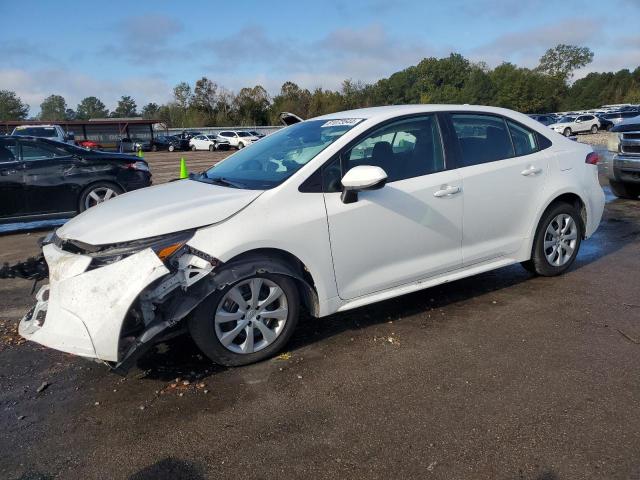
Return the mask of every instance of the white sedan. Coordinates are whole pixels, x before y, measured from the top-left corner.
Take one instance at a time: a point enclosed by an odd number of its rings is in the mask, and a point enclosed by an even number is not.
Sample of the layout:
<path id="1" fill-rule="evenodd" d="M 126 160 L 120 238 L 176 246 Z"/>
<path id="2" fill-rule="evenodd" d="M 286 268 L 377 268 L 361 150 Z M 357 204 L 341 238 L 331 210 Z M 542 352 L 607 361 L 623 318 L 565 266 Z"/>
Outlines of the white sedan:
<path id="1" fill-rule="evenodd" d="M 150 345 L 184 325 L 204 354 L 219 364 L 233 366 L 248 364 L 273 356 L 285 346 L 297 325 L 302 308 L 318 318 L 520 262 L 535 275 L 560 275 L 571 267 L 583 241 L 593 235 L 601 220 L 605 197 L 598 181 L 598 156 L 586 145 L 568 140 L 525 115 L 501 108 L 460 105 L 414 105 L 371 108 L 326 115 L 291 125 L 226 158 L 200 175 L 128 193 L 89 210 L 69 221 L 46 240 L 43 249 L 50 273 L 49 283 L 38 292 L 36 306 L 20 321 L 19 332 L 26 338 L 52 348 L 104 361 L 125 371 Z"/>
<path id="2" fill-rule="evenodd" d="M 207 150 L 212 151 L 217 150 L 221 148 L 229 149 L 229 142 L 213 134 L 202 134 L 192 137 L 189 141 L 189 145 L 192 151 L 203 150 Z"/>
<path id="3" fill-rule="evenodd" d="M 574 116 L 566 116 L 561 118 L 555 123 L 548 125 L 548 127 L 556 132 L 568 137 L 576 133 L 584 133 L 589 132 L 593 134 L 597 133 L 600 127 L 600 121 L 595 115 L 589 114 L 584 115 Z"/>

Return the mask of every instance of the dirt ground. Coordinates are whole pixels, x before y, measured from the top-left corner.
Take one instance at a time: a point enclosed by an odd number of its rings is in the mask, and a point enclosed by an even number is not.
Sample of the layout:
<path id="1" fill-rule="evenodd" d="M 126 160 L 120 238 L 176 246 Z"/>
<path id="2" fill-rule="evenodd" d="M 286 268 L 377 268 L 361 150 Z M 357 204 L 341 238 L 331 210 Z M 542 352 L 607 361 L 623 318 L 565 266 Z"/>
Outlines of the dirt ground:
<path id="1" fill-rule="evenodd" d="M 595 236 L 584 243 L 572 271 L 558 278 L 535 278 L 517 265 L 319 320 L 304 319 L 285 355 L 256 365 L 235 369 L 219 369 L 203 358 L 188 338 L 159 345 L 124 379 L 100 365 L 21 341 L 15 333 L 16 323 L 32 302 L 29 281 L 0 279 L 0 479 L 91 479 L 356 478 L 511 479 L 526 480 L 589 479 L 640 479 L 640 202 L 616 200 L 608 193 L 604 219 Z M 37 251 L 36 240 L 43 232 L 0 235 L 0 261 L 13 261 Z M 213 157 L 185 155 L 192 168 L 201 168 Z M 173 172 L 173 157 L 156 168 L 166 178 Z"/>

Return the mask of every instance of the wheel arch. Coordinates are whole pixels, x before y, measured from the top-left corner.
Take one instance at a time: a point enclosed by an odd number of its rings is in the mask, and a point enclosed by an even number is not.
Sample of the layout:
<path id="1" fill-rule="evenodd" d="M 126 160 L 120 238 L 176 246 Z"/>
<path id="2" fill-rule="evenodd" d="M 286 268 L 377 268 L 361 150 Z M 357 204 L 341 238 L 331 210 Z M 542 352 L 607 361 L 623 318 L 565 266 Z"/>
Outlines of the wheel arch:
<path id="1" fill-rule="evenodd" d="M 295 282 L 304 305 L 313 317 L 319 317 L 319 302 L 316 284 L 310 269 L 295 255 L 287 251 L 276 248 L 256 248 L 239 254 L 226 261 L 222 269 L 232 273 L 233 283 L 255 273 L 271 273 L 285 275 L 292 278 Z"/>
<path id="2" fill-rule="evenodd" d="M 530 233 L 527 248 L 529 258 L 531 257 L 534 240 L 540 224 L 541 219 L 550 208 L 558 203 L 567 203 L 574 206 L 579 211 L 582 224 L 582 237 L 585 238 L 587 222 L 587 211 L 586 204 L 582 196 L 572 190 L 557 191 L 555 194 L 550 196 L 550 198 L 537 213 L 536 220 Z"/>

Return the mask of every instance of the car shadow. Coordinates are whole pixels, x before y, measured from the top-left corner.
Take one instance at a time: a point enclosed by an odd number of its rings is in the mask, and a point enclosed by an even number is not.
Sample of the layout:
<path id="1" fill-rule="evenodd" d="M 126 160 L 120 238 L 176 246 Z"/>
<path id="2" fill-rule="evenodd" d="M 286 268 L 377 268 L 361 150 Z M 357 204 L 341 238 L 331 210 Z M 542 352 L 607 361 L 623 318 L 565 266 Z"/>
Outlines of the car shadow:
<path id="1" fill-rule="evenodd" d="M 168 457 L 148 466 L 129 476 L 128 480 L 205 480 L 203 469 L 200 465 L 190 462 L 170 457 Z"/>

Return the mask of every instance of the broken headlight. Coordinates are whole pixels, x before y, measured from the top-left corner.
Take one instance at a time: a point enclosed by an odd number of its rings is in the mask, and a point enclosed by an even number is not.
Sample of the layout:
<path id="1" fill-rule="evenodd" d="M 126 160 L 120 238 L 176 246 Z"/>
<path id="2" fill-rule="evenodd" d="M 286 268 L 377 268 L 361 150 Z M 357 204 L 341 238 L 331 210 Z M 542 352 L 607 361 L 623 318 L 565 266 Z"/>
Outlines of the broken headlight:
<path id="1" fill-rule="evenodd" d="M 127 242 L 96 246 L 73 240 L 62 240 L 58 239 L 57 245 L 64 250 L 89 256 L 93 258 L 90 268 L 98 268 L 121 260 L 126 257 L 151 247 L 161 260 L 165 261 L 178 251 L 192 238 L 194 231 L 189 230 Z"/>

